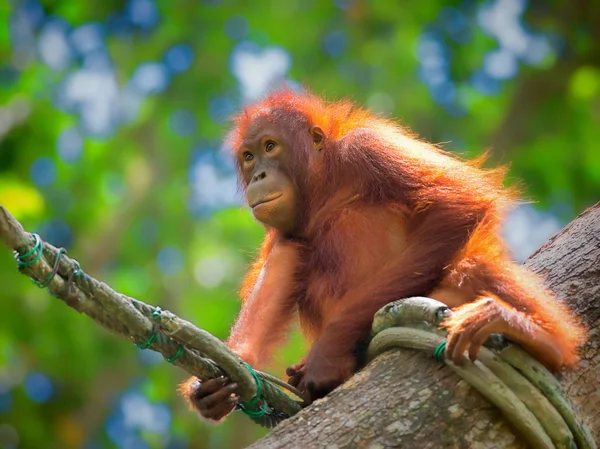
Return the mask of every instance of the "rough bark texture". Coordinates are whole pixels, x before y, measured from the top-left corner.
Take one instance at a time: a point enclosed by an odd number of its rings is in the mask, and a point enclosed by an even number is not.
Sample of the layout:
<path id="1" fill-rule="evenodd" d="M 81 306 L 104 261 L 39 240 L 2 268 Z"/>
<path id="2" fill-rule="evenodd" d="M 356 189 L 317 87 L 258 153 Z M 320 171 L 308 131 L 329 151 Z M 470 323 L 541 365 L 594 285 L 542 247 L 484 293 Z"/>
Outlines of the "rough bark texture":
<path id="1" fill-rule="evenodd" d="M 547 283 L 559 298 L 564 299 L 585 322 L 590 330 L 588 342 L 582 349 L 582 362 L 579 369 L 563 374 L 562 382 L 567 394 L 586 419 L 597 443 L 600 443 L 600 268 L 600 202 L 586 211 L 543 246 L 526 261 L 526 265 L 545 277 Z"/>
<path id="2" fill-rule="evenodd" d="M 526 447 L 497 410 L 467 384 L 436 362 L 429 355 L 409 350 L 395 350 L 380 356 L 345 384 L 326 397 L 280 425 L 251 448 L 344 448 L 349 447 L 372 448 L 404 447 L 409 448 L 521 448 Z M 600 316 L 600 203 L 586 211 L 535 253 L 525 264 L 546 277 L 548 286 L 563 300 L 567 301 L 591 328 L 590 339 L 583 349 L 583 361 L 576 371 L 564 373 L 561 380 L 569 396 L 586 420 L 596 440 L 600 442 L 600 332 L 597 327 Z"/>

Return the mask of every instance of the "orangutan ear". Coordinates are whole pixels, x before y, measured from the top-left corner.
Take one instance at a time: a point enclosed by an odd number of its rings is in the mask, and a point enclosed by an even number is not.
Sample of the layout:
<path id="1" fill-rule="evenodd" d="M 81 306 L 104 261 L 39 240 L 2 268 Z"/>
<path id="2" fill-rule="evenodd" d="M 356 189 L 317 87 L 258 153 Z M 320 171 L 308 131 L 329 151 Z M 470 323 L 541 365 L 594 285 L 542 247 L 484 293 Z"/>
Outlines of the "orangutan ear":
<path id="1" fill-rule="evenodd" d="M 310 132 L 312 139 L 314 147 L 317 151 L 321 151 L 324 146 L 325 140 L 325 136 L 324 132 L 321 127 L 320 127 L 316 125 L 311 127 Z"/>

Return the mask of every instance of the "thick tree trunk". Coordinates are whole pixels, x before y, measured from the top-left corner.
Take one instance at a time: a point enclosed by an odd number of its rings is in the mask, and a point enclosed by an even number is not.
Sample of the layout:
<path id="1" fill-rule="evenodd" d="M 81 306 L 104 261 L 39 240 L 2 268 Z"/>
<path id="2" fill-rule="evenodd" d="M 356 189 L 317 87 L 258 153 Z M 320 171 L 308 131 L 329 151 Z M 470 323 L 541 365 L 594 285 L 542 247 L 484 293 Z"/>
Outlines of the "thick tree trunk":
<path id="1" fill-rule="evenodd" d="M 385 448 L 389 447 L 424 448 L 454 447 L 459 448 L 519 448 L 526 447 L 517 434 L 496 409 L 467 384 L 428 355 L 411 350 L 402 349 L 388 352 L 380 356 L 341 387 L 292 418 L 282 423 L 263 439 L 250 447 L 257 448 L 344 448 L 348 447 Z M 566 392 L 588 424 L 596 440 L 600 442 L 600 331 L 597 326 L 600 316 L 600 202 L 583 213 L 526 261 L 527 266 L 546 277 L 548 286 L 563 300 L 567 301 L 591 329 L 589 342 L 584 346 L 581 366 L 575 371 L 563 374 L 561 380 Z"/>

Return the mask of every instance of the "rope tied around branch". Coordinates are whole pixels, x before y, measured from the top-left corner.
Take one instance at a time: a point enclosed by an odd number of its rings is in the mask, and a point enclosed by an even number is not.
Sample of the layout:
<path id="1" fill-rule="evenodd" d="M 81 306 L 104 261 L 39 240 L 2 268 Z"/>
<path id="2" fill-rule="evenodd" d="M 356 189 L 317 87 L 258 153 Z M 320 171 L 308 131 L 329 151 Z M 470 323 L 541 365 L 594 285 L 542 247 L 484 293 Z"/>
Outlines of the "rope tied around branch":
<path id="1" fill-rule="evenodd" d="M 374 315 L 373 334 L 367 353 L 368 362 L 388 350 L 395 348 L 409 348 L 427 352 L 464 380 L 501 411 L 507 421 L 511 423 L 521 436 L 531 447 L 548 449 L 563 448 L 596 449 L 596 445 L 590 432 L 564 394 L 558 381 L 546 368 L 518 346 L 510 344 L 500 335 L 494 334 L 485 342 L 476 361 L 472 362 L 463 355 L 464 361 L 460 366 L 445 358 L 446 332 L 439 328 L 440 323 L 453 313 L 443 304 L 430 298 L 416 297 L 395 301 L 385 306 Z"/>
<path id="2" fill-rule="evenodd" d="M 159 331 L 160 331 L 160 327 L 159 323 L 155 320 L 153 324 L 152 332 L 149 338 L 145 341 L 141 343 L 134 345 L 138 348 L 143 350 L 150 348 L 156 339 Z M 162 309 L 157 306 L 151 313 L 152 318 L 157 319 L 161 317 L 162 313 Z"/>
<path id="3" fill-rule="evenodd" d="M 24 254 L 20 254 L 16 250 L 16 257 L 18 264 L 19 271 L 26 267 L 32 265 L 40 260 L 43 254 L 43 243 L 41 239 L 38 234 L 34 233 L 32 235 L 35 240 L 35 245 L 28 251 Z M 27 260 L 29 257 L 33 257 L 31 259 Z"/>
<path id="4" fill-rule="evenodd" d="M 262 393 L 262 383 L 256 372 L 254 370 L 248 363 L 244 363 L 254 378 L 257 386 L 257 392 L 255 396 L 249 401 L 245 402 L 240 402 L 238 405 L 238 409 L 248 416 L 252 418 L 258 418 L 266 414 L 268 410 L 268 405 L 264 399 Z M 262 402 L 262 406 L 257 410 L 251 410 L 257 407 L 258 402 Z"/>
<path id="5" fill-rule="evenodd" d="M 238 409 L 251 418 L 256 420 L 261 418 L 269 413 L 269 406 L 263 394 L 263 382 L 260 377 L 259 373 L 263 375 L 264 380 L 269 381 L 273 380 L 263 373 L 257 372 L 247 363 L 244 362 L 245 367 L 247 368 L 256 384 L 256 394 L 248 401 L 239 403 Z M 141 350 L 150 349 L 160 335 L 161 329 L 160 324 L 163 317 L 163 309 L 157 305 L 150 313 L 153 323 L 152 331 L 148 339 L 141 343 L 135 344 Z M 176 353 L 170 358 L 164 357 L 168 363 L 173 363 L 185 352 L 185 346 L 179 343 Z M 286 384 L 275 382 L 278 385 L 288 389 L 294 393 L 299 395 L 302 394 L 294 388 Z"/>
<path id="6" fill-rule="evenodd" d="M 19 252 L 15 250 L 15 258 L 17 261 L 19 271 L 22 271 L 26 267 L 31 266 L 42 259 L 44 251 L 44 242 L 37 233 L 32 233 L 35 243 L 33 247 L 24 254 L 19 254 Z M 39 288 L 47 288 L 58 273 L 59 268 L 62 256 L 66 254 L 67 252 L 65 248 L 60 248 L 56 255 L 54 264 L 50 273 L 49 272 L 42 281 L 33 275 L 30 276 L 31 282 Z M 78 262 L 74 261 L 76 265 L 72 273 L 72 276 L 80 276 L 81 270 Z M 49 293 L 56 296 L 53 292 L 49 290 Z M 66 284 L 70 283 L 72 280 L 68 280 Z M 69 286 L 65 285 L 65 289 Z"/>
<path id="7" fill-rule="evenodd" d="M 160 330 L 160 320 L 163 311 L 161 307 L 156 306 L 152 312 L 151 316 L 154 320 L 152 332 L 149 338 L 145 341 L 141 343 L 134 345 L 138 348 L 144 350 L 150 348 L 157 338 L 159 334 Z M 183 345 L 179 344 L 175 353 L 172 357 L 165 357 L 163 354 L 163 357 L 168 363 L 173 364 L 184 353 L 185 349 Z"/>
<path id="8" fill-rule="evenodd" d="M 446 348 L 447 342 L 445 341 L 441 343 L 435 348 L 435 349 L 433 353 L 435 359 L 439 362 L 444 362 L 444 353 Z"/>

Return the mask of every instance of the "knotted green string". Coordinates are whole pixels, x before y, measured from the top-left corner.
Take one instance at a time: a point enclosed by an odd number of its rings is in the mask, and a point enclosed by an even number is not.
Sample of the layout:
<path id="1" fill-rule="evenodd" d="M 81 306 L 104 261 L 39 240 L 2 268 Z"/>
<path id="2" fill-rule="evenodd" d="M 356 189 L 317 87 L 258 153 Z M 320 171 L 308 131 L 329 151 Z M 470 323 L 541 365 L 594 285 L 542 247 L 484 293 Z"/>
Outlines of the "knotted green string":
<path id="1" fill-rule="evenodd" d="M 17 260 L 19 269 L 33 264 L 40 260 L 42 256 L 43 252 L 43 245 L 42 241 L 39 236 L 39 234 L 32 234 L 35 239 L 35 244 L 33 248 L 25 254 L 17 256 Z M 25 260 L 29 257 L 33 256 L 34 255 L 36 256 L 30 260 Z"/>
<path id="2" fill-rule="evenodd" d="M 159 330 L 159 326 L 155 324 L 151 335 L 145 342 L 134 345 L 140 349 L 146 349 L 150 348 L 155 341 L 157 337 Z M 177 351 L 172 357 L 168 358 L 165 357 L 165 360 L 169 363 L 173 364 L 184 352 L 184 346 L 179 344 Z M 160 318 L 162 315 L 162 309 L 157 306 L 152 313 L 152 318 Z"/>
<path id="3" fill-rule="evenodd" d="M 27 253 L 20 255 L 18 253 L 16 257 L 19 270 L 27 266 L 30 266 L 37 262 L 42 258 L 44 250 L 44 244 L 38 234 L 33 233 L 32 235 L 35 240 L 35 245 Z M 31 281 L 39 288 L 45 288 L 49 286 L 53 278 L 57 275 L 61 258 L 66 252 L 65 248 L 60 248 L 56 256 L 55 262 L 51 272 L 46 276 L 44 280 L 39 280 L 32 277 Z M 28 258 L 32 259 L 27 260 Z"/>
<path id="4" fill-rule="evenodd" d="M 52 270 L 46 277 L 43 281 L 39 281 L 33 278 L 32 281 L 37 287 L 42 288 L 48 287 L 51 281 L 57 273 L 59 268 L 60 261 L 62 257 L 66 252 L 65 248 L 60 248 L 56 258 L 54 266 Z M 43 248 L 43 243 L 42 246 Z"/>
<path id="5" fill-rule="evenodd" d="M 173 356 L 169 358 L 165 358 L 165 359 L 168 363 L 172 364 L 182 355 L 184 351 L 184 346 L 180 344 L 176 352 Z"/>
<path id="6" fill-rule="evenodd" d="M 435 348 L 435 349 L 433 354 L 435 359 L 440 362 L 444 362 L 444 353 L 446 348 L 447 342 L 445 341 L 441 343 Z"/>
<path id="7" fill-rule="evenodd" d="M 158 326 L 154 325 L 156 326 L 153 326 L 153 330 L 151 336 L 145 342 L 138 344 L 134 345 L 140 349 L 148 349 L 153 344 L 157 337 L 158 330 L 159 330 Z M 159 318 L 162 314 L 162 310 L 158 305 L 152 313 L 152 317 L 155 318 Z"/>
<path id="8" fill-rule="evenodd" d="M 262 385 L 261 381 L 256 373 L 253 369 L 249 364 L 245 363 L 246 366 L 249 370 L 254 378 L 257 385 L 257 392 L 255 396 L 250 400 L 246 402 L 241 402 L 238 407 L 243 413 L 252 418 L 257 418 L 262 416 L 266 414 L 268 409 L 268 405 L 262 396 Z M 261 399 L 263 403 L 262 408 L 256 411 L 248 410 L 250 408 L 254 408 Z"/>

